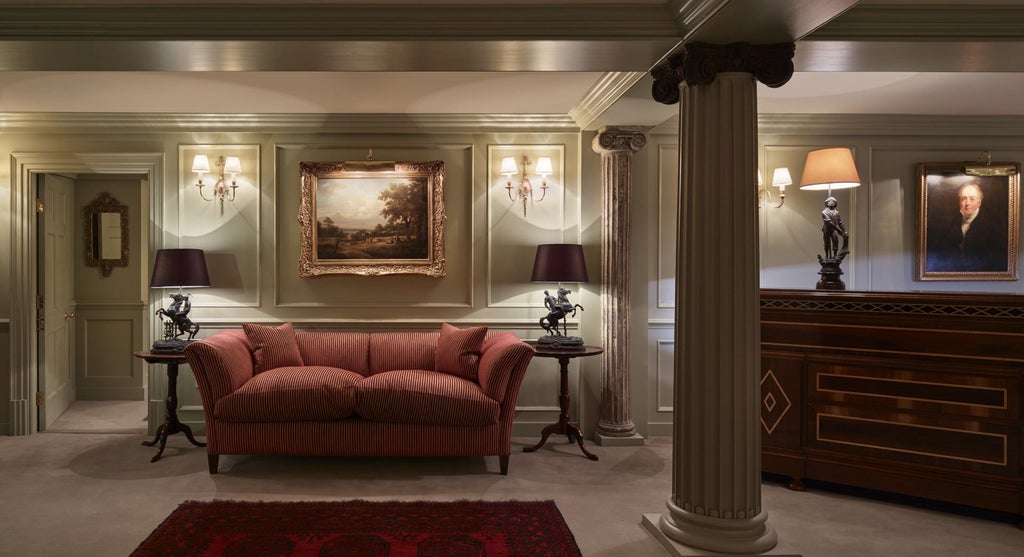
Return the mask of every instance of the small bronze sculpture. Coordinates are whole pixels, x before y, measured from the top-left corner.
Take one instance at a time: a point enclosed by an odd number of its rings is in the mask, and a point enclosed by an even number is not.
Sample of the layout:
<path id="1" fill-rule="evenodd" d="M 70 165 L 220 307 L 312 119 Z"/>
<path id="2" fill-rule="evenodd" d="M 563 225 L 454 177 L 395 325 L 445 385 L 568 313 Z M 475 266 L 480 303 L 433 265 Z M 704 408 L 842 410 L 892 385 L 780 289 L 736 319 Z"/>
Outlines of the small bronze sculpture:
<path id="1" fill-rule="evenodd" d="M 583 345 L 583 338 L 576 336 L 568 336 L 565 321 L 567 317 L 575 317 L 577 309 L 581 311 L 585 309 L 579 304 L 574 304 L 568 300 L 569 289 L 559 287 L 556 296 L 545 290 L 545 299 L 544 304 L 549 313 L 538 322 L 548 334 L 538 339 L 538 343 L 557 347 Z M 561 330 L 558 328 L 561 321 Z"/>
<path id="2" fill-rule="evenodd" d="M 175 353 L 181 353 L 187 344 L 192 341 L 200 329 L 199 325 L 190 320 L 187 316 L 190 310 L 190 300 L 188 294 L 174 293 L 168 296 L 174 301 L 166 308 L 161 308 L 156 311 L 164 325 L 164 339 L 156 341 L 150 351 L 154 352 Z M 183 334 L 189 334 L 186 340 L 178 339 Z M 165 315 L 170 321 L 164 321 Z"/>
<path id="3" fill-rule="evenodd" d="M 825 201 L 825 207 L 821 213 L 823 222 L 822 229 L 825 256 L 817 255 L 821 268 L 819 274 L 821 278 L 816 285 L 816 289 L 845 290 L 845 285 L 839 277 L 843 274 L 840 268 L 841 261 L 849 254 L 848 244 L 849 238 L 847 229 L 840 213 L 837 209 L 838 202 L 835 197 L 829 196 Z M 839 240 L 841 236 L 842 242 L 841 248 Z"/>

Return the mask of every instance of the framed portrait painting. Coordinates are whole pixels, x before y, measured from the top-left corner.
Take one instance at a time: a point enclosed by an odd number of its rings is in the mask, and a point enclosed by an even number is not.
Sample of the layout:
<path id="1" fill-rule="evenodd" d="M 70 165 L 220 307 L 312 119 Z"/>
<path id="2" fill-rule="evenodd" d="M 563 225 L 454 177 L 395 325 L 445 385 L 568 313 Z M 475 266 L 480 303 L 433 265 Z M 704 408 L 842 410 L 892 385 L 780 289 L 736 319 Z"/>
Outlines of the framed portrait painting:
<path id="1" fill-rule="evenodd" d="M 947 281 L 1018 280 L 1019 195 L 1020 163 L 999 163 L 1001 167 L 1016 169 L 1007 175 L 986 175 L 966 174 L 963 163 L 921 163 L 918 167 L 918 224 L 917 281 Z"/>
<path id="2" fill-rule="evenodd" d="M 418 274 L 440 277 L 445 275 L 443 186 L 444 166 L 442 161 L 396 162 L 394 166 L 336 162 L 300 162 L 301 200 L 299 220 L 301 230 L 300 277 L 310 277 L 333 274 L 375 275 L 400 274 Z"/>

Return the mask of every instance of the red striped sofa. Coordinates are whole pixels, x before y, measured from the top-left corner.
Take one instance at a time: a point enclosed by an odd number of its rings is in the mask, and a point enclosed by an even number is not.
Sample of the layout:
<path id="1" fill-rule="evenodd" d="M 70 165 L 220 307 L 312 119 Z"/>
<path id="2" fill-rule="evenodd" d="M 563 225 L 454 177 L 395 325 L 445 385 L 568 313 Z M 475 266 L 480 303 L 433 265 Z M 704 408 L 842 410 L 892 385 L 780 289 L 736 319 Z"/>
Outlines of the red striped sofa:
<path id="1" fill-rule="evenodd" d="M 513 417 L 520 384 L 535 350 L 509 332 L 487 333 L 485 327 L 458 329 L 445 323 L 441 332 L 344 333 L 340 332 L 296 331 L 287 323 L 277 328 L 246 324 L 243 331 L 225 331 L 191 343 L 184 351 L 198 385 L 204 410 L 210 474 L 217 474 L 219 455 L 424 456 L 499 456 L 501 474 L 507 475 Z"/>

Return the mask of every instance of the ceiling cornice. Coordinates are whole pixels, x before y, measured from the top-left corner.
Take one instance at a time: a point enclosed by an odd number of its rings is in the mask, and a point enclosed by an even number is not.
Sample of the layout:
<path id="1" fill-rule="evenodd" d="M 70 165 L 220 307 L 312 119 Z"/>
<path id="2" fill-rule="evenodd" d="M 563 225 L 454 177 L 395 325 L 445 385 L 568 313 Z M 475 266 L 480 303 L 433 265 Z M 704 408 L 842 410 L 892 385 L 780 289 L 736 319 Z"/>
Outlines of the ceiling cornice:
<path id="1" fill-rule="evenodd" d="M 855 114 L 758 114 L 758 135 L 778 134 L 783 135 L 852 135 L 883 136 L 892 135 L 905 136 L 909 135 L 932 136 L 972 136 L 1019 137 L 1024 125 L 1024 116 L 982 116 Z"/>
<path id="2" fill-rule="evenodd" d="M 609 72 L 604 75 L 587 93 L 581 101 L 569 111 L 569 115 L 581 129 L 586 129 L 636 83 L 647 76 L 647 72 Z"/>
<path id="3" fill-rule="evenodd" d="M 434 5 L 409 3 L 377 6 L 371 4 L 319 5 L 59 6 L 0 6 L 0 71 L 551 71 L 647 71 L 678 43 L 680 32 L 666 4 L 615 4 L 529 5 L 499 4 Z"/>
<path id="4" fill-rule="evenodd" d="M 966 6 L 940 5 L 859 5 L 804 38 L 808 40 L 892 41 L 1021 41 L 1024 24 L 1024 6 L 998 5 Z"/>
<path id="5" fill-rule="evenodd" d="M 220 41 L 289 39 L 322 40 L 389 40 L 402 41 L 426 39 L 537 40 L 581 39 L 586 38 L 632 39 L 678 37 L 679 31 L 665 6 L 645 4 L 576 4 L 567 6 L 534 4 L 528 6 L 477 4 L 453 5 L 410 4 L 371 5 L 227 5 L 39 6 L 26 5 L 0 7 L 0 36 L 7 40 L 72 39 L 99 40 L 216 40 Z"/>
<path id="6" fill-rule="evenodd" d="M 168 132 L 194 132 L 198 131 L 225 132 L 307 133 L 313 128 L 319 133 L 486 133 L 508 131 L 548 133 L 577 133 L 581 129 L 570 117 L 561 115 L 524 115 L 520 114 L 490 115 L 448 114 L 237 114 L 106 113 L 0 113 L 0 132 L 59 133 L 87 132 L 93 134 L 111 133 Z"/>

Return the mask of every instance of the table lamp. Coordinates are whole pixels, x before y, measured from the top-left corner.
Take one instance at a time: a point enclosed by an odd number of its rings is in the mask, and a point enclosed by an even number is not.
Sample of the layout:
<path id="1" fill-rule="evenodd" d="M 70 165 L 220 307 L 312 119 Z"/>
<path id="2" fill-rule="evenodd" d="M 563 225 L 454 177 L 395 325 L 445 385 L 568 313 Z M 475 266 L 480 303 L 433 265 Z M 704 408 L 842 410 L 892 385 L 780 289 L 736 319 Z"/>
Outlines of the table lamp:
<path id="1" fill-rule="evenodd" d="M 821 211 L 823 240 L 825 255 L 818 255 L 820 280 L 816 284 L 816 289 L 845 290 L 845 285 L 839 277 L 843 274 L 839 265 L 849 252 L 848 246 L 849 240 L 848 230 L 837 208 L 839 202 L 832 195 L 832 190 L 856 187 L 860 185 L 860 178 L 856 168 L 851 150 L 847 148 L 827 148 L 812 151 L 808 153 L 800 185 L 800 190 L 826 190 L 825 208 Z"/>
<path id="2" fill-rule="evenodd" d="M 583 307 L 568 300 L 569 290 L 561 285 L 566 282 L 589 282 L 582 245 L 577 244 L 544 244 L 537 247 L 531 282 L 558 282 L 558 287 L 554 294 L 546 289 L 544 305 L 549 313 L 539 321 L 540 326 L 545 330 L 546 334 L 538 339 L 538 344 L 556 347 L 583 346 L 583 339 L 578 336 L 568 336 L 565 321 L 566 317 L 575 317 L 577 309 L 582 311 Z"/>
<path id="3" fill-rule="evenodd" d="M 182 288 L 209 287 L 210 282 L 203 249 L 162 249 L 157 252 L 150 282 L 150 288 L 178 288 L 177 292 L 169 295 L 173 302 L 166 308 L 160 308 L 156 312 L 164 326 L 164 334 L 163 339 L 155 341 L 150 351 L 154 353 L 181 353 L 187 344 L 193 340 L 200 327 L 187 317 L 190 310 L 190 295 L 182 292 Z M 185 339 L 178 338 L 185 334 L 189 335 Z"/>

